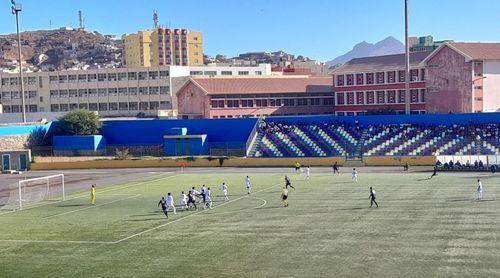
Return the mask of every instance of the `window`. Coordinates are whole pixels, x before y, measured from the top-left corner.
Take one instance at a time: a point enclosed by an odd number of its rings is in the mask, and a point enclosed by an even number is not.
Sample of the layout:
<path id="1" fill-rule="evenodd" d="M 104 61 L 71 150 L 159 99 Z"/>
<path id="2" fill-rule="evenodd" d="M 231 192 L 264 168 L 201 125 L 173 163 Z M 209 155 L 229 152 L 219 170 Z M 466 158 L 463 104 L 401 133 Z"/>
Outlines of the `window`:
<path id="1" fill-rule="evenodd" d="M 108 76 L 108 81 L 117 81 L 117 77 L 116 73 L 109 73 Z"/>
<path id="2" fill-rule="evenodd" d="M 374 74 L 372 73 L 367 73 L 366 76 L 366 84 L 374 84 Z"/>
<path id="3" fill-rule="evenodd" d="M 159 108 L 159 102 L 157 101 L 152 101 L 154 102 L 150 102 L 150 109 L 153 110 L 158 110 Z"/>
<path id="4" fill-rule="evenodd" d="M 483 86 L 474 86 L 474 89 L 478 90 L 482 90 L 483 88 Z"/>
<path id="5" fill-rule="evenodd" d="M 99 103 L 99 111 L 107 111 L 108 109 L 108 104 L 106 103 Z"/>
<path id="6" fill-rule="evenodd" d="M 387 92 L 388 98 L 387 103 L 396 103 L 396 91 L 392 90 L 391 90 Z"/>
<path id="7" fill-rule="evenodd" d="M 347 74 L 346 77 L 346 83 L 348 86 L 352 86 L 354 83 L 354 78 L 353 74 Z"/>
<path id="8" fill-rule="evenodd" d="M 89 74 L 88 77 L 88 82 L 96 82 L 97 80 L 97 75 L 95 74 Z"/>
<path id="9" fill-rule="evenodd" d="M 398 96 L 399 102 L 400 103 L 405 103 L 405 91 L 403 90 L 399 90 L 398 92 L 399 98 Z"/>
<path id="10" fill-rule="evenodd" d="M 161 95 L 165 95 L 169 94 L 169 87 L 167 86 L 160 86 L 159 89 L 159 91 Z"/>
<path id="11" fill-rule="evenodd" d="M 135 72 L 128 72 L 127 74 L 128 76 L 128 80 L 137 80 L 137 73 Z"/>
<path id="12" fill-rule="evenodd" d="M 116 103 L 109 103 L 108 106 L 110 111 L 117 111 L 118 109 L 118 104 Z"/>
<path id="13" fill-rule="evenodd" d="M 238 75 L 242 76 L 249 75 L 249 71 L 238 71 Z"/>
<path id="14" fill-rule="evenodd" d="M 59 112 L 60 110 L 59 105 L 57 104 L 51 104 L 51 112 Z"/>
<path id="15" fill-rule="evenodd" d="M 344 75 L 337 75 L 337 86 L 344 86 Z"/>
<path id="16" fill-rule="evenodd" d="M 69 111 L 69 104 L 60 104 L 60 111 L 65 112 Z"/>
<path id="17" fill-rule="evenodd" d="M 256 102 L 256 106 L 259 107 L 267 107 L 267 99 L 257 99 Z"/>
<path id="18" fill-rule="evenodd" d="M 69 110 L 74 110 L 78 109 L 78 104 L 76 103 L 71 103 L 69 108 L 71 109 Z"/>
<path id="19" fill-rule="evenodd" d="M 146 80 L 147 78 L 147 72 L 139 72 L 138 75 L 138 79 L 141 80 Z"/>
<path id="20" fill-rule="evenodd" d="M 128 94 L 128 89 L 126 88 L 118 88 L 118 95 L 121 96 L 127 96 Z"/>
<path id="21" fill-rule="evenodd" d="M 159 93 L 159 87 L 149 87 L 149 94 L 152 95 L 158 95 Z"/>
<path id="22" fill-rule="evenodd" d="M 20 99 L 20 92 L 16 91 L 12 92 L 11 93 L 11 98 L 14 99 Z"/>
<path id="23" fill-rule="evenodd" d="M 129 105 L 129 110 L 138 110 L 138 103 L 136 102 L 130 102 Z"/>
<path id="24" fill-rule="evenodd" d="M 375 103 L 374 92 L 372 91 L 368 92 L 366 92 L 366 104 L 373 104 Z"/>
<path id="25" fill-rule="evenodd" d="M 221 75 L 227 76 L 231 76 L 232 75 L 232 71 L 221 71 Z"/>
<path id="26" fill-rule="evenodd" d="M 9 79 L 7 78 L 2 78 L 1 81 L 1 85 L 4 86 L 5 86 L 9 85 Z"/>
<path id="27" fill-rule="evenodd" d="M 69 92 L 69 97 L 72 98 L 77 98 L 78 96 L 78 90 L 74 89 L 70 89 Z"/>
<path id="28" fill-rule="evenodd" d="M 401 82 L 405 82 L 405 71 L 398 71 L 398 76 L 399 74 L 398 81 Z"/>
<path id="29" fill-rule="evenodd" d="M 101 97 L 106 97 L 108 96 L 107 91 L 105 88 L 99 88 L 98 91 L 98 96 Z"/>
<path id="30" fill-rule="evenodd" d="M 149 74 L 149 78 L 150 80 L 154 80 L 158 79 L 158 72 L 156 71 L 150 71 Z"/>
<path id="31" fill-rule="evenodd" d="M 426 79 L 426 71 L 425 69 L 421 69 L 420 72 L 420 77 L 421 81 L 425 81 Z"/>
<path id="32" fill-rule="evenodd" d="M 418 81 L 418 71 L 419 73 L 418 69 L 414 69 L 410 71 L 410 80 L 411 82 L 415 82 Z"/>
<path id="33" fill-rule="evenodd" d="M 344 97 L 344 93 L 337 93 L 336 96 L 337 101 L 337 105 L 344 105 L 345 103 Z"/>
<path id="34" fill-rule="evenodd" d="M 89 103 L 89 110 L 92 111 L 96 111 L 98 110 L 98 106 L 97 103 Z"/>
<path id="35" fill-rule="evenodd" d="M 50 93 L 50 98 L 58 98 L 59 96 L 59 92 L 56 90 L 51 90 Z"/>
<path id="36" fill-rule="evenodd" d="M 65 75 L 61 75 L 60 77 L 59 75 L 58 81 L 59 79 L 59 83 L 67 83 L 68 78 L 69 77 Z"/>
<path id="37" fill-rule="evenodd" d="M 262 75 L 262 71 L 255 71 L 255 75 Z"/>
<path id="38" fill-rule="evenodd" d="M 106 74 L 98 74 L 97 78 L 99 82 L 102 82 L 106 80 L 107 79 Z"/>
<path id="39" fill-rule="evenodd" d="M 169 75 L 169 71 L 160 71 L 159 74 L 159 79 L 167 79 Z"/>
<path id="40" fill-rule="evenodd" d="M 28 85 L 36 85 L 36 81 L 37 81 L 36 77 L 28 77 Z"/>
<path id="41" fill-rule="evenodd" d="M 86 103 L 80 103 L 79 105 L 79 109 L 82 109 L 87 110 L 88 108 L 88 104 Z"/>
<path id="42" fill-rule="evenodd" d="M 235 107 L 239 107 L 239 100 L 227 100 L 227 107 L 231 107 L 229 108 Z"/>
<path id="43" fill-rule="evenodd" d="M 356 92 L 356 104 L 364 104 L 364 92 Z"/>
<path id="44" fill-rule="evenodd" d="M 411 103 L 417 103 L 419 99 L 418 94 L 418 90 L 412 90 L 410 91 L 411 95 Z"/>
<path id="45" fill-rule="evenodd" d="M 380 104 L 384 104 L 385 102 L 385 92 L 383 91 L 377 91 L 377 103 Z"/>
<path id="46" fill-rule="evenodd" d="M 57 83 L 58 81 L 58 77 L 56 76 L 49 76 L 49 83 L 52 84 Z"/>
<path id="47" fill-rule="evenodd" d="M 148 88 L 146 87 L 140 87 L 139 90 L 139 95 L 148 95 Z"/>
<path id="48" fill-rule="evenodd" d="M 203 75 L 203 71 L 190 71 L 190 75 L 193 76 Z"/>
<path id="49" fill-rule="evenodd" d="M 391 72 L 387 72 L 387 78 L 388 78 L 387 82 L 390 83 L 395 83 L 396 81 L 396 72 L 394 71 L 389 71 Z"/>
<path id="50" fill-rule="evenodd" d="M 118 91 L 117 88 L 108 88 L 108 96 L 116 96 L 118 95 Z"/>
<path id="51" fill-rule="evenodd" d="M 98 96 L 97 89 L 88 89 L 88 96 L 91 97 L 96 97 Z"/>
<path id="52" fill-rule="evenodd" d="M 323 105 L 334 105 L 334 98 L 332 97 L 327 97 L 329 98 L 324 98 L 323 101 Z"/>
<path id="53" fill-rule="evenodd" d="M 308 99 L 304 98 L 298 98 L 297 101 L 297 106 L 307 106 L 308 104 Z"/>
<path id="54" fill-rule="evenodd" d="M 319 106 L 320 104 L 320 99 L 318 98 L 310 98 L 309 101 L 310 101 L 310 105 Z"/>
<path id="55" fill-rule="evenodd" d="M 68 82 L 71 83 L 76 83 L 77 81 L 77 75 L 69 75 L 68 78 Z"/>
<path id="56" fill-rule="evenodd" d="M 362 74 L 356 74 L 356 85 L 363 85 L 364 83 L 364 75 Z"/>
<path id="57" fill-rule="evenodd" d="M 377 84 L 384 84 L 385 82 L 385 72 L 377 72 L 376 74 L 377 80 Z"/>
<path id="58" fill-rule="evenodd" d="M 346 93 L 347 99 L 347 104 L 352 105 L 353 105 L 355 100 L 354 99 L 354 92 L 348 92 Z"/>
<path id="59" fill-rule="evenodd" d="M 79 74 L 78 77 L 78 82 L 83 83 L 83 82 L 87 82 L 87 75 L 85 74 Z"/>
<path id="60" fill-rule="evenodd" d="M 425 95 L 426 89 L 421 89 L 420 92 L 420 97 L 419 95 L 420 99 L 420 102 L 423 103 L 425 102 Z"/>
<path id="61" fill-rule="evenodd" d="M 295 106 L 295 99 L 284 99 L 283 102 L 283 106 Z"/>
<path id="62" fill-rule="evenodd" d="M 204 75 L 209 76 L 216 76 L 217 74 L 217 72 L 215 71 L 206 71 L 205 70 Z"/>
<path id="63" fill-rule="evenodd" d="M 59 97 L 62 98 L 67 98 L 68 96 L 68 91 L 66 90 L 60 90 L 59 93 Z"/>
<path id="64" fill-rule="evenodd" d="M 37 92 L 35 91 L 30 91 L 26 92 L 28 93 L 28 98 L 31 99 L 36 98 L 37 96 Z"/>
<path id="65" fill-rule="evenodd" d="M 128 91 L 129 96 L 136 96 L 137 94 L 138 89 L 135 87 L 130 87 L 129 86 Z"/>
<path id="66" fill-rule="evenodd" d="M 119 102 L 119 110 L 128 110 L 128 103 L 126 102 Z"/>

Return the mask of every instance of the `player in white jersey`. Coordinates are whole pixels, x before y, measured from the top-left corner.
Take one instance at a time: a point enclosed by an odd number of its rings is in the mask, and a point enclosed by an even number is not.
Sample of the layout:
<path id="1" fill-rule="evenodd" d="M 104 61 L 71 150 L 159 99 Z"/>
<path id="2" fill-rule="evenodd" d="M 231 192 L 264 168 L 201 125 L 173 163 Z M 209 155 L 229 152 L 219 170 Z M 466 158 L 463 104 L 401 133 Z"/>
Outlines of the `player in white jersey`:
<path id="1" fill-rule="evenodd" d="M 358 173 L 356 169 L 357 168 L 353 168 L 352 175 L 352 181 L 357 182 L 358 182 Z"/>
<path id="2" fill-rule="evenodd" d="M 196 190 L 194 186 L 193 186 L 191 190 L 191 192 L 193 196 L 194 201 L 196 202 L 196 198 L 199 197 L 201 198 L 201 193 L 197 190 Z M 199 200 L 198 203 L 200 202 Z"/>
<path id="3" fill-rule="evenodd" d="M 205 191 L 205 204 L 204 209 L 212 209 L 212 199 L 210 187 L 208 187 Z"/>
<path id="4" fill-rule="evenodd" d="M 223 182 L 220 187 L 220 189 L 222 192 L 224 196 L 225 201 L 228 201 L 229 200 L 228 195 L 228 186 Z"/>
<path id="5" fill-rule="evenodd" d="M 173 197 L 170 192 L 167 195 L 166 200 L 167 210 L 171 207 L 173 209 L 174 215 L 176 214 L 176 210 Z"/>
<path id="6" fill-rule="evenodd" d="M 251 192 L 251 183 L 249 177 L 250 176 L 246 176 L 245 181 L 245 185 L 247 192 L 247 194 L 250 194 Z"/>
<path id="7" fill-rule="evenodd" d="M 306 171 L 306 180 L 309 180 L 310 178 L 310 166 L 307 166 Z"/>
<path id="8" fill-rule="evenodd" d="M 187 210 L 188 208 L 187 201 L 188 203 L 188 197 L 184 192 L 183 190 L 180 196 L 180 203 L 181 207 L 182 207 Z"/>
<path id="9" fill-rule="evenodd" d="M 483 187 L 482 183 L 480 179 L 478 179 L 477 182 L 476 199 L 477 201 L 481 201 L 483 198 Z"/>

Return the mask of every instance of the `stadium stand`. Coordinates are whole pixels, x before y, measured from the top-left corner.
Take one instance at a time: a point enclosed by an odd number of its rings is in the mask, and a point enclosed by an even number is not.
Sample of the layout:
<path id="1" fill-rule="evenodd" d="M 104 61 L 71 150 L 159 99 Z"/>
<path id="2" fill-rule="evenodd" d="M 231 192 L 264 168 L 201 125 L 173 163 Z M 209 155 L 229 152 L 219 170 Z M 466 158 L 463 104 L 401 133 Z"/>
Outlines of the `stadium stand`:
<path id="1" fill-rule="evenodd" d="M 437 125 L 412 123 L 386 124 L 367 124 L 336 121 L 326 118 L 319 122 L 289 121 L 285 119 L 271 119 L 260 122 L 257 135 L 256 146 L 250 155 L 257 157 L 314 157 L 337 156 L 355 157 L 374 156 L 416 156 L 439 155 L 500 155 L 499 123 L 479 124 L 441 124 Z"/>

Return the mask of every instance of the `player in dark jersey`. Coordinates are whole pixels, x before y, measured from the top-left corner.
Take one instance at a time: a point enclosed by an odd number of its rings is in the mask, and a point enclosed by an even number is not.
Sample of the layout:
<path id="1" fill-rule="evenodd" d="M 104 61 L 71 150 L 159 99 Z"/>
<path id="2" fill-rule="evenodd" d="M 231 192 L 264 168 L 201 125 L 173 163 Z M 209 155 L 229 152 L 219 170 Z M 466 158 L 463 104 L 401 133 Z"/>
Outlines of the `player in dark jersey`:
<path id="1" fill-rule="evenodd" d="M 336 161 L 333 166 L 333 171 L 334 175 L 335 173 L 340 174 L 338 164 Z"/>
<path id="2" fill-rule="evenodd" d="M 164 197 L 162 197 L 158 204 L 159 207 L 161 205 L 162 210 L 166 217 L 168 218 L 168 212 L 167 205 L 166 201 Z"/>
<path id="3" fill-rule="evenodd" d="M 290 180 L 288 176 L 285 176 L 285 188 L 288 189 L 288 187 L 293 188 L 295 191 L 295 187 L 293 187 Z"/>
<path id="4" fill-rule="evenodd" d="M 379 207 L 378 203 L 376 201 L 376 194 L 375 189 L 374 191 L 372 187 L 370 187 L 370 194 L 369 199 L 370 197 L 371 203 L 370 208 L 375 204 L 377 208 Z"/>
<path id="5" fill-rule="evenodd" d="M 435 176 L 437 176 L 437 166 L 434 166 L 434 169 L 432 175 L 428 178 L 431 179 Z"/>
<path id="6" fill-rule="evenodd" d="M 197 210 L 196 201 L 194 195 L 192 191 L 189 191 L 187 196 L 188 198 L 187 205 L 189 210 L 190 205 L 192 205 L 195 209 L 196 210 Z"/>

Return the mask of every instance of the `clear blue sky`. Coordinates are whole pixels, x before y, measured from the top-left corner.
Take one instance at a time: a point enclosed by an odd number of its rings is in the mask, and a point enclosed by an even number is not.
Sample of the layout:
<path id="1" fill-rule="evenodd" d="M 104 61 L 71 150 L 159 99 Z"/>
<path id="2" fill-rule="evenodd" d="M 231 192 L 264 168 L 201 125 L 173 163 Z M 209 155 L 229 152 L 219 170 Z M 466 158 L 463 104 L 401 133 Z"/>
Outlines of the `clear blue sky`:
<path id="1" fill-rule="evenodd" d="M 205 52 L 211 56 L 219 53 L 231 56 L 250 51 L 275 50 L 284 50 L 293 54 L 300 54 L 324 61 L 334 58 L 350 50 L 354 44 L 362 41 L 375 42 L 391 35 L 403 41 L 404 34 L 403 17 L 403 0 L 206 0 L 27 0 L 18 0 L 23 4 L 22 23 L 22 30 L 33 30 L 55 28 L 66 26 L 74 27 L 78 26 L 77 11 L 81 9 L 84 13 L 87 29 L 98 31 L 102 33 L 120 35 L 152 27 L 152 10 L 157 8 L 161 24 L 173 27 L 181 27 L 204 32 Z M 462 41 L 500 41 L 500 0 L 411 0 L 411 19 L 410 34 L 415 35 L 431 34 L 437 39 L 452 39 Z M 15 21 L 10 12 L 10 0 L 0 0 L 0 34 L 15 32 Z"/>

